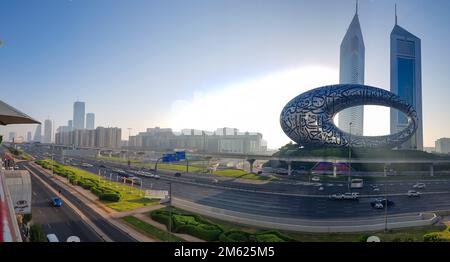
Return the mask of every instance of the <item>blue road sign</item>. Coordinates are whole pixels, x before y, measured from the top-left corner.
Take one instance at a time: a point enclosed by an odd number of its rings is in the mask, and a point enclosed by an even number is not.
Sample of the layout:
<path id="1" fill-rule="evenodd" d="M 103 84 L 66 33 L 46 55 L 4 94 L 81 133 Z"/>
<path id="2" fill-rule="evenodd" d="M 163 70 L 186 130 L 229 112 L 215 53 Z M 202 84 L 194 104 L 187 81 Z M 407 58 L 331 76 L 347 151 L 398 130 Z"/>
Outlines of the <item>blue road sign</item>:
<path id="1" fill-rule="evenodd" d="M 163 153 L 162 162 L 174 162 L 187 159 L 186 158 L 186 156 L 185 151 L 178 151 L 174 153 L 170 153 L 164 154 Z"/>

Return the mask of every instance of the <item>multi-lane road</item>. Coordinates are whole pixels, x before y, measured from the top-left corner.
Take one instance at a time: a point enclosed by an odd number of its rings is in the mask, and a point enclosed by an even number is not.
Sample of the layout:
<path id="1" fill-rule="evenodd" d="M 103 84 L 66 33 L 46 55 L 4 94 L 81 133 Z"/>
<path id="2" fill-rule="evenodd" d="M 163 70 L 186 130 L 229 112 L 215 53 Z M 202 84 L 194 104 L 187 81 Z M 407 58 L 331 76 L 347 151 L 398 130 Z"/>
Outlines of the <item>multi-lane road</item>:
<path id="1" fill-rule="evenodd" d="M 65 241 L 68 236 L 76 235 L 83 241 L 97 241 L 134 242 L 136 240 L 120 229 L 111 224 L 109 221 L 93 210 L 82 200 L 73 196 L 71 192 L 63 187 L 59 187 L 55 181 L 47 175 L 27 162 L 18 163 L 20 169 L 30 170 L 32 182 L 32 206 L 33 222 L 42 225 L 46 234 L 54 233 L 61 241 Z M 52 196 L 57 196 L 51 188 L 57 191 L 61 191 L 60 196 L 68 200 L 77 209 L 76 211 L 63 201 L 62 207 L 51 207 L 49 201 Z M 96 229 L 101 231 L 101 233 L 96 231 L 93 227 L 86 222 L 86 220 L 95 225 Z M 80 211 L 84 218 L 81 218 Z"/>
<path id="2" fill-rule="evenodd" d="M 83 222 L 80 216 L 64 203 L 61 207 L 52 207 L 49 203 L 50 198 L 55 196 L 40 180 L 33 175 L 31 175 L 32 191 L 32 207 L 31 211 L 33 215 L 33 223 L 41 225 L 46 235 L 47 234 L 56 234 L 60 241 L 65 241 L 70 236 L 78 236 L 82 242 L 97 242 L 102 240 L 92 229 Z"/>
<path id="3" fill-rule="evenodd" d="M 450 209 L 450 180 L 440 180 L 420 181 L 426 183 L 426 188 L 419 190 L 424 194 L 419 198 L 410 198 L 405 194 L 418 181 L 394 181 L 377 184 L 380 190 L 376 192 L 368 185 L 358 191 L 362 195 L 369 196 L 360 198 L 359 201 L 334 201 L 327 198 L 329 194 L 347 192 L 347 185 L 342 183 L 323 183 L 324 190 L 320 191 L 318 183 L 310 183 L 290 181 L 280 181 L 263 184 L 252 184 L 236 182 L 228 178 L 222 178 L 209 175 L 184 174 L 180 177 L 174 177 L 172 171 L 157 171 L 162 179 L 142 178 L 144 189 L 168 189 L 168 182 L 172 182 L 172 193 L 174 197 L 184 199 L 205 205 L 240 212 L 275 217 L 309 219 L 341 219 L 385 216 L 384 210 L 373 209 L 370 204 L 374 198 L 384 196 L 386 187 L 389 199 L 395 202 L 394 206 L 388 208 L 388 215 Z M 101 163 L 91 159 L 77 158 L 72 161 L 82 168 L 98 175 Z M 108 163 L 106 172 L 110 173 L 113 167 L 127 170 L 125 165 Z M 90 163 L 94 167 L 82 167 L 81 163 Z"/>

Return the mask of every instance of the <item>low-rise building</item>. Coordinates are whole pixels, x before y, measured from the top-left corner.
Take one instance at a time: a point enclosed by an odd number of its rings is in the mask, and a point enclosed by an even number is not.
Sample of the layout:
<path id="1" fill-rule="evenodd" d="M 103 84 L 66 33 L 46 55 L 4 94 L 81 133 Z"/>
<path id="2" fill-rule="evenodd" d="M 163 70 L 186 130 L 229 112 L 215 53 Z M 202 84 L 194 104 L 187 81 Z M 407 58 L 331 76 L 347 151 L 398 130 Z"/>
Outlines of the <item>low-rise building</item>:
<path id="1" fill-rule="evenodd" d="M 267 147 L 261 133 L 251 133 L 247 132 L 241 133 L 235 128 L 222 128 L 218 129 L 214 132 L 190 129 L 183 129 L 178 135 L 169 128 L 157 128 L 148 128 L 145 132 L 141 132 L 134 136 L 129 136 L 129 147 L 134 149 L 143 150 L 166 151 L 177 149 L 183 149 L 191 151 L 215 153 L 262 153 L 266 151 Z"/>
<path id="2" fill-rule="evenodd" d="M 63 145 L 78 147 L 95 148 L 112 148 L 112 149 L 121 147 L 121 129 L 114 127 L 112 128 L 98 127 L 92 130 L 86 129 L 79 129 L 68 131 L 64 128 L 60 129 L 56 136 L 56 144 Z"/>

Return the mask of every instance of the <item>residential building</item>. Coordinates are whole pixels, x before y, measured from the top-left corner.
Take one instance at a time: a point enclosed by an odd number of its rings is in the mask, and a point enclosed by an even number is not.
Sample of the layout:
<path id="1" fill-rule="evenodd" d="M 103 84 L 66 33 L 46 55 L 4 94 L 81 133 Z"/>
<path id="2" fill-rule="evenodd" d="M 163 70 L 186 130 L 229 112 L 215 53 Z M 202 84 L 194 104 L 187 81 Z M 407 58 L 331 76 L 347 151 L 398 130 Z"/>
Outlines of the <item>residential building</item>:
<path id="1" fill-rule="evenodd" d="M 86 129 L 95 129 L 95 114 L 93 113 L 87 113 L 86 116 Z"/>
<path id="2" fill-rule="evenodd" d="M 267 146 L 260 133 L 239 132 L 237 128 L 222 128 L 218 129 L 214 132 L 190 129 L 183 129 L 179 135 L 175 134 L 170 128 L 157 128 L 148 128 L 146 132 L 141 132 L 134 136 L 129 136 L 129 147 L 137 149 L 161 151 L 168 151 L 176 149 L 183 149 L 191 151 L 217 153 L 262 153 L 266 151 Z"/>
<path id="3" fill-rule="evenodd" d="M 44 132 L 43 143 L 52 143 L 53 141 L 53 133 L 52 124 L 52 120 L 48 119 L 44 121 Z"/>

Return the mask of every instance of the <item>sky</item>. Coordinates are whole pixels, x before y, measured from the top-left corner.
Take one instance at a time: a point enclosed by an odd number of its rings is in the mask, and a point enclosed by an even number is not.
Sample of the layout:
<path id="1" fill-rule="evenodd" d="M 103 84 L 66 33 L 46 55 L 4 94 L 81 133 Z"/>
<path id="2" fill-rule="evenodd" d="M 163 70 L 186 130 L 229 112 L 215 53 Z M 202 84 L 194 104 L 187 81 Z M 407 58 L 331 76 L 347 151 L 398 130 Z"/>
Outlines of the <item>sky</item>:
<path id="1" fill-rule="evenodd" d="M 0 0 L 0 38 L 3 44 L 0 50 L 0 81 L 2 100 L 42 122 L 48 117 L 55 121 L 55 126 L 66 125 L 73 115 L 73 102 L 78 100 L 86 102 L 86 112 L 96 113 L 96 125 L 121 127 L 124 140 L 130 127 L 132 135 L 154 126 L 171 127 L 175 130 L 186 128 L 213 130 L 219 127 L 235 127 L 242 131 L 261 132 L 271 148 L 277 148 L 290 141 L 279 126 L 279 116 L 284 105 L 296 95 L 319 86 L 338 83 L 339 61 L 339 46 L 355 12 L 355 0 L 349 0 L 170 0 Z M 398 24 L 422 39 L 422 77 L 424 142 L 425 146 L 433 146 L 436 139 L 450 136 L 450 123 L 448 115 L 450 111 L 450 49 L 450 0 L 360 0 L 358 12 L 365 43 L 365 84 L 389 90 L 389 35 L 394 25 L 394 2 L 398 5 Z M 388 108 L 365 107 L 365 135 L 387 134 L 389 129 Z M 27 130 L 35 130 L 33 125 L 16 126 L 0 127 L 0 133 L 6 134 L 13 129 L 24 136 Z"/>

